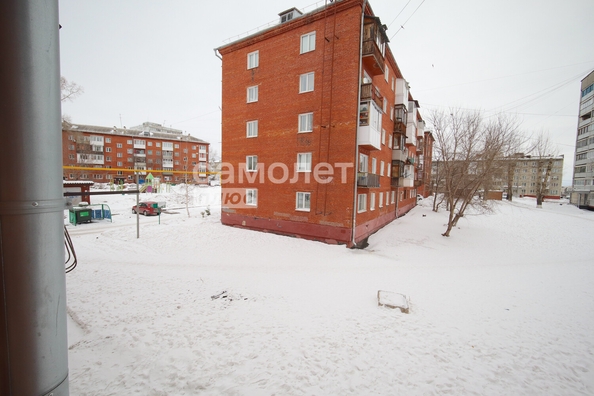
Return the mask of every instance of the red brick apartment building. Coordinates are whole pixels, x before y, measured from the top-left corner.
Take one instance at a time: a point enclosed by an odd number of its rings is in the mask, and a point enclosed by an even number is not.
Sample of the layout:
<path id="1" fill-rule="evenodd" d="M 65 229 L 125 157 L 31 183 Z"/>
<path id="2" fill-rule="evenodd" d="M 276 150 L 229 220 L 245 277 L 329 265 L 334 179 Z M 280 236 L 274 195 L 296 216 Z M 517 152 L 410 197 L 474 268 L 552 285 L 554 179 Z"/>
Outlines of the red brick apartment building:
<path id="1" fill-rule="evenodd" d="M 222 224 L 230 225 L 352 246 L 364 245 L 368 236 L 416 206 L 416 196 L 430 179 L 432 140 L 431 134 L 425 132 L 418 102 L 413 98 L 389 47 L 386 28 L 374 14 L 368 2 L 360 0 L 333 1 L 306 14 L 294 8 L 280 13 L 280 24 L 218 48 L 222 61 Z"/>
<path id="2" fill-rule="evenodd" d="M 181 183 L 186 181 L 194 183 L 208 183 L 207 168 L 209 157 L 209 143 L 185 134 L 180 130 L 165 127 L 159 124 L 146 122 L 141 125 L 129 129 L 123 128 L 68 124 L 64 122 L 62 131 L 63 171 L 64 180 L 86 180 L 98 183 L 135 183 L 134 169 L 141 170 L 138 181 L 143 182 L 148 172 L 165 183 Z"/>

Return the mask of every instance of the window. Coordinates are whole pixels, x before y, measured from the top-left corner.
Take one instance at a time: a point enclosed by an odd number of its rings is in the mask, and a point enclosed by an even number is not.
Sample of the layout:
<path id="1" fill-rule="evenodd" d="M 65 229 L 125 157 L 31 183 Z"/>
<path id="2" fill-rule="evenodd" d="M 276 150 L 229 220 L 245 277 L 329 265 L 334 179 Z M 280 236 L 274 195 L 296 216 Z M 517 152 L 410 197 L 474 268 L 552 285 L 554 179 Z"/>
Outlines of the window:
<path id="1" fill-rule="evenodd" d="M 377 166 L 377 162 L 376 158 L 372 158 L 371 172 L 372 174 L 376 174 L 377 172 L 376 173 Z"/>
<path id="2" fill-rule="evenodd" d="M 389 69 L 387 66 L 385 69 L 385 81 L 388 82 L 389 80 Z"/>
<path id="3" fill-rule="evenodd" d="M 69 158 L 70 160 L 74 160 L 75 159 L 75 155 L 73 154 L 69 154 Z"/>
<path id="4" fill-rule="evenodd" d="M 315 32 L 308 33 L 301 36 L 300 47 L 300 52 L 301 54 L 309 52 L 315 50 L 315 46 L 316 32 L 314 31 Z"/>
<path id="5" fill-rule="evenodd" d="M 257 156 L 247 156 L 246 159 L 246 170 L 249 171 L 257 171 Z"/>
<path id="6" fill-rule="evenodd" d="M 297 192 L 296 197 L 296 210 L 306 211 L 310 211 L 310 207 L 311 193 L 305 192 Z"/>
<path id="7" fill-rule="evenodd" d="M 257 137 L 258 135 L 258 122 L 259 121 L 256 120 L 252 121 L 248 121 L 246 124 L 246 135 L 248 138 L 253 137 Z"/>
<path id="8" fill-rule="evenodd" d="M 297 158 L 297 171 L 300 172 L 309 172 L 311 171 L 312 159 L 312 154 L 310 153 L 298 153 Z"/>
<path id="9" fill-rule="evenodd" d="M 380 175 L 383 176 L 384 176 L 384 163 L 385 165 L 384 161 L 381 161 L 380 164 Z"/>
<path id="10" fill-rule="evenodd" d="M 122 143 L 117 143 L 116 146 L 118 148 L 122 148 Z"/>
<path id="11" fill-rule="evenodd" d="M 179 144 L 174 144 L 174 148 L 179 149 L 180 145 L 179 147 Z"/>
<path id="12" fill-rule="evenodd" d="M 127 144 L 132 144 L 132 140 L 127 140 Z"/>
<path id="13" fill-rule="evenodd" d="M 106 156 L 106 162 L 111 162 L 111 156 Z"/>
<path id="14" fill-rule="evenodd" d="M 380 192 L 379 195 L 379 208 L 382 208 L 383 206 L 383 193 Z"/>
<path id="15" fill-rule="evenodd" d="M 371 193 L 370 196 L 370 203 L 369 208 L 370 206 L 370 211 L 376 210 L 375 209 L 375 193 Z"/>
<path id="16" fill-rule="evenodd" d="M 121 162 L 117 162 L 117 166 L 119 167 L 123 166 L 123 163 Z"/>
<path id="17" fill-rule="evenodd" d="M 154 144 L 152 143 L 154 142 L 151 141 L 147 142 L 148 147 L 149 146 L 152 146 Z"/>
<path id="18" fill-rule="evenodd" d="M 127 154 L 133 154 L 133 149 L 127 149 Z"/>
<path id="19" fill-rule="evenodd" d="M 385 193 L 385 201 L 387 207 L 389 203 L 389 193 L 387 190 Z"/>
<path id="20" fill-rule="evenodd" d="M 258 86 L 252 86 L 247 88 L 247 101 L 248 103 L 257 102 L 258 100 Z"/>
<path id="21" fill-rule="evenodd" d="M 247 69 L 251 69 L 255 68 L 259 66 L 259 51 L 255 51 L 247 54 Z"/>
<path id="22" fill-rule="evenodd" d="M 391 150 L 392 147 L 393 139 L 394 138 L 390 135 L 389 134 L 387 139 L 388 141 L 388 146 Z"/>
<path id="23" fill-rule="evenodd" d="M 314 90 L 314 72 L 304 74 L 300 75 L 300 80 L 299 93 L 310 92 Z"/>
<path id="24" fill-rule="evenodd" d="M 107 143 L 111 143 L 111 138 L 106 138 L 105 141 Z"/>
<path id="25" fill-rule="evenodd" d="M 111 147 L 106 147 L 105 150 L 105 152 L 111 152 Z"/>
<path id="26" fill-rule="evenodd" d="M 382 145 L 385 145 L 386 143 L 386 133 L 385 129 L 382 129 L 381 132 L 381 139 Z"/>
<path id="27" fill-rule="evenodd" d="M 123 154 L 121 153 L 117 153 L 117 157 L 120 158 L 124 157 L 123 156 Z"/>
<path id="28" fill-rule="evenodd" d="M 368 156 L 365 154 L 360 154 L 359 157 L 359 172 L 366 173 L 368 172 Z"/>
<path id="29" fill-rule="evenodd" d="M 383 107 L 382 109 L 384 114 L 388 113 L 387 112 L 387 110 L 388 102 L 386 98 L 384 98 L 383 101 Z"/>
<path id="30" fill-rule="evenodd" d="M 68 149 L 70 150 L 74 150 L 75 148 L 75 146 L 73 145 L 68 145 Z"/>
<path id="31" fill-rule="evenodd" d="M 159 142 L 157 142 L 156 145 L 156 147 L 161 147 L 161 143 Z"/>
<path id="32" fill-rule="evenodd" d="M 255 206 L 257 206 L 257 189 L 246 189 L 246 198 L 245 196 L 246 201 L 246 205 Z"/>
<path id="33" fill-rule="evenodd" d="M 365 194 L 358 194 L 358 213 L 364 212 L 366 211 L 366 207 L 367 195 Z"/>
<path id="34" fill-rule="evenodd" d="M 391 194 L 391 203 L 394 204 L 395 202 L 395 191 L 392 191 Z"/>
<path id="35" fill-rule="evenodd" d="M 298 132 L 312 132 L 313 128 L 313 113 L 305 113 L 299 115 L 298 124 Z"/>

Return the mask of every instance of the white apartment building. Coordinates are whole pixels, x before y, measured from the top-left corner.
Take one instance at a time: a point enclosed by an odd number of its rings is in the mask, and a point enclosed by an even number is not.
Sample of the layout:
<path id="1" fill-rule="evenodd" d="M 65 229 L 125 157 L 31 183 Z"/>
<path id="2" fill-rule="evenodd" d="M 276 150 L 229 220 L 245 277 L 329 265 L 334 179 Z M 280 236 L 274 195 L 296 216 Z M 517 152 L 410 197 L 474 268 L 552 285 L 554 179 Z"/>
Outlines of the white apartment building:
<path id="1" fill-rule="evenodd" d="M 576 140 L 576 146 L 571 199 L 571 203 L 581 208 L 587 208 L 594 209 L 594 101 L 594 70 L 581 81 L 580 104 Z"/>

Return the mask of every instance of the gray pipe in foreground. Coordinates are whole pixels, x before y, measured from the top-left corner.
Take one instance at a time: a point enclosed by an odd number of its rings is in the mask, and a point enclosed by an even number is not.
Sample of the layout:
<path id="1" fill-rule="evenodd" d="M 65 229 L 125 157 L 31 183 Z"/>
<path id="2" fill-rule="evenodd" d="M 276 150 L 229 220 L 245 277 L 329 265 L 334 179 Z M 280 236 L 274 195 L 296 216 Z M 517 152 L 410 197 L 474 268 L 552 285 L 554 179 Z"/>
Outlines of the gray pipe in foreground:
<path id="1" fill-rule="evenodd" d="M 0 104 L 0 396 L 38 395 L 69 395 L 68 380 L 66 302 L 64 262 L 61 131 L 58 0 L 0 0 L 0 92 L 2 96 Z"/>

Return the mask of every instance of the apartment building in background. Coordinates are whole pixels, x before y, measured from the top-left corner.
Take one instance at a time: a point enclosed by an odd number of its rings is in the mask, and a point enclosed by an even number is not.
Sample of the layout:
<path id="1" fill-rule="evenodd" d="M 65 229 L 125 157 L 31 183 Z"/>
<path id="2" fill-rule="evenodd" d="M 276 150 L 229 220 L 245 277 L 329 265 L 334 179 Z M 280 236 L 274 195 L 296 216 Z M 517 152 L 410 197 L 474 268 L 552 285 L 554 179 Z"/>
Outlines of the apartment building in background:
<path id="1" fill-rule="evenodd" d="M 184 133 L 180 130 L 166 127 L 154 123 L 147 122 L 129 129 L 64 123 L 62 132 L 63 170 L 63 178 L 67 181 L 81 180 L 99 183 L 134 183 L 136 179 L 135 170 L 138 174 L 140 183 L 144 182 L 145 178 L 149 173 L 164 183 L 208 183 L 209 143 Z"/>
<path id="2" fill-rule="evenodd" d="M 581 208 L 587 208 L 594 209 L 594 71 L 593 71 L 581 81 L 580 102 L 576 140 L 576 145 L 572 187 L 572 192 L 570 197 L 571 203 Z"/>
<path id="3" fill-rule="evenodd" d="M 426 133 L 418 102 L 412 96 L 390 48 L 386 27 L 373 12 L 369 2 L 360 0 L 333 1 L 306 14 L 294 7 L 279 14 L 279 24 L 217 48 L 222 60 L 222 209 L 221 220 L 223 224 L 352 246 L 365 245 L 368 236 L 416 206 L 418 192 L 425 194 L 430 183 L 432 136 Z"/>
<path id="4" fill-rule="evenodd" d="M 501 161 L 503 170 L 501 177 L 495 179 L 491 187 L 495 190 L 508 191 L 507 170 L 507 161 L 513 161 L 513 182 L 512 186 L 513 196 L 520 197 L 536 197 L 538 185 L 538 179 L 543 180 L 544 184 L 544 199 L 560 199 L 563 193 L 562 182 L 564 159 L 564 155 L 556 156 L 546 156 L 541 157 L 522 154 L 518 154 Z M 547 169 L 550 164 L 550 171 L 548 177 L 546 177 Z"/>

